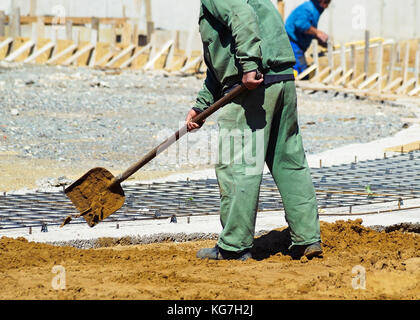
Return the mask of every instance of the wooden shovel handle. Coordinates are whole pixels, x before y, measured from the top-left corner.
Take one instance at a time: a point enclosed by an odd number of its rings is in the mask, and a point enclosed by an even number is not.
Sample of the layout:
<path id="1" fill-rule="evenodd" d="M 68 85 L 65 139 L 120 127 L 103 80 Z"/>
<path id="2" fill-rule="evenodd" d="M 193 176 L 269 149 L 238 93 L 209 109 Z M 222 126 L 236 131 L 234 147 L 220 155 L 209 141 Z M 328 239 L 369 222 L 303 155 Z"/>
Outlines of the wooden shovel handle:
<path id="1" fill-rule="evenodd" d="M 132 175 L 145 165 L 155 158 L 159 154 L 164 151 L 175 142 L 179 140 L 181 137 L 187 133 L 187 125 L 186 125 L 172 135 L 163 142 L 148 153 L 141 159 L 136 163 L 131 166 L 125 171 L 121 174 L 113 178 L 111 182 L 109 187 L 122 182 Z M 221 108 L 230 102 L 236 97 L 246 91 L 247 89 L 243 83 L 235 87 L 227 94 L 213 104 L 204 111 L 192 119 L 192 122 L 199 123 L 207 118 Z"/>

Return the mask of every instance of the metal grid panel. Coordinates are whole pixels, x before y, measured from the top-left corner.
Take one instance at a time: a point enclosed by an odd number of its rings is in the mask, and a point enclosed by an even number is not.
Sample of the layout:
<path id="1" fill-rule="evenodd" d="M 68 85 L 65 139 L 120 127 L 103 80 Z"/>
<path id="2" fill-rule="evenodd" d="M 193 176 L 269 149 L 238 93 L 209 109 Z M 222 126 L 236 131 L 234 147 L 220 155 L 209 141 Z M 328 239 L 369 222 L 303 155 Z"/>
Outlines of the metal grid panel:
<path id="1" fill-rule="evenodd" d="M 311 169 L 314 184 L 317 191 L 317 197 L 320 208 L 329 208 L 350 207 L 420 198 L 420 152 L 398 155 L 388 158 L 366 161 L 344 165 Z M 168 218 L 172 216 L 205 215 L 218 214 L 220 196 L 216 179 L 203 179 L 163 183 L 139 184 L 124 187 L 126 198 L 125 204 L 120 210 L 109 217 L 106 221 L 127 221 Z M 71 201 L 61 192 L 53 193 L 38 192 L 21 195 L 6 195 L 0 196 L 0 229 L 40 226 L 44 223 L 51 225 L 60 224 L 70 213 L 76 213 Z M 272 211 L 283 210 L 283 205 L 275 183 L 270 175 L 264 175 L 262 181 L 259 206 L 259 211 Z M 72 223 L 84 223 L 84 218 L 75 219 Z"/>

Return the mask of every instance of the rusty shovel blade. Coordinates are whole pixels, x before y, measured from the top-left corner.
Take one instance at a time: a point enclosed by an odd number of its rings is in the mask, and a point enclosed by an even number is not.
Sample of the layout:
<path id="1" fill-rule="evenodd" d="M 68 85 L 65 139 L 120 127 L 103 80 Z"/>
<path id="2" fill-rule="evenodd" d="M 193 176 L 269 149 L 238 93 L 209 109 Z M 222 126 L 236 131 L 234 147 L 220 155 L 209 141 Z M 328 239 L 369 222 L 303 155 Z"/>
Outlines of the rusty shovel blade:
<path id="1" fill-rule="evenodd" d="M 65 194 L 72 202 L 80 213 L 78 217 L 83 216 L 89 226 L 92 227 L 118 210 L 123 206 L 125 199 L 124 191 L 119 183 L 114 183 L 110 188 L 111 182 L 114 177 L 107 169 L 98 167 L 92 169 L 65 189 Z M 63 226 L 71 221 L 71 216 L 66 218 L 61 226 Z"/>

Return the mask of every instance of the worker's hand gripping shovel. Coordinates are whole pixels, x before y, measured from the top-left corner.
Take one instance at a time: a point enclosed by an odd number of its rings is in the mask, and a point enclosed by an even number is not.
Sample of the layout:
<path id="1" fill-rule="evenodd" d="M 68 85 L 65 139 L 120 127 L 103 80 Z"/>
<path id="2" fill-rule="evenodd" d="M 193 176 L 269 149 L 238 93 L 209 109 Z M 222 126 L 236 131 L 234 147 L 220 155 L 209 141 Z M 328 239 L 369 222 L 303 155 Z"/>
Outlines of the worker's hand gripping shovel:
<path id="1" fill-rule="evenodd" d="M 123 206 L 125 199 L 124 192 L 120 184 L 125 180 L 132 175 L 188 132 L 186 124 L 185 126 L 148 153 L 144 157 L 115 178 L 107 169 L 98 167 L 90 170 L 84 175 L 65 189 L 65 193 L 76 207 L 80 214 L 75 216 L 68 216 L 62 224 L 61 227 L 69 223 L 73 217 L 83 217 L 91 228 L 118 210 Z M 204 111 L 192 119 L 193 122 L 199 123 L 230 102 L 236 97 L 247 90 L 242 82 L 241 85 L 236 86 L 227 94 Z"/>

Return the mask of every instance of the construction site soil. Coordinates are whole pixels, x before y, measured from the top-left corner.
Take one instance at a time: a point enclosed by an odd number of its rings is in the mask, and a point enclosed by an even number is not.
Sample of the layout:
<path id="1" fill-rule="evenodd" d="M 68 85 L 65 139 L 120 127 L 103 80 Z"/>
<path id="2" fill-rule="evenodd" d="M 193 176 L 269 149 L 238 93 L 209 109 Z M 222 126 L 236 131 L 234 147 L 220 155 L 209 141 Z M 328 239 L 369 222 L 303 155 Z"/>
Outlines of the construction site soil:
<path id="1" fill-rule="evenodd" d="M 214 245 L 214 240 L 194 241 L 179 243 L 170 242 L 139 245 L 126 245 L 131 242 L 102 240 L 102 248 L 82 249 L 29 242 L 23 238 L 14 239 L 2 237 L 0 241 L 0 299 L 134 299 L 159 300 L 163 299 L 186 300 L 218 299 L 247 300 L 308 299 L 403 299 L 418 300 L 420 296 L 420 235 L 399 230 L 388 232 L 384 230 L 380 232 L 363 226 L 360 220 L 331 223 L 322 222 L 321 226 L 324 254 L 322 258 L 306 259 L 293 259 L 289 254 L 290 237 L 287 229 L 273 230 L 255 239 L 253 258 L 245 262 L 200 260 L 195 257 L 197 249 Z M 52 285 L 57 284 L 57 266 L 61 266 L 61 284 L 66 287 L 58 290 Z"/>

